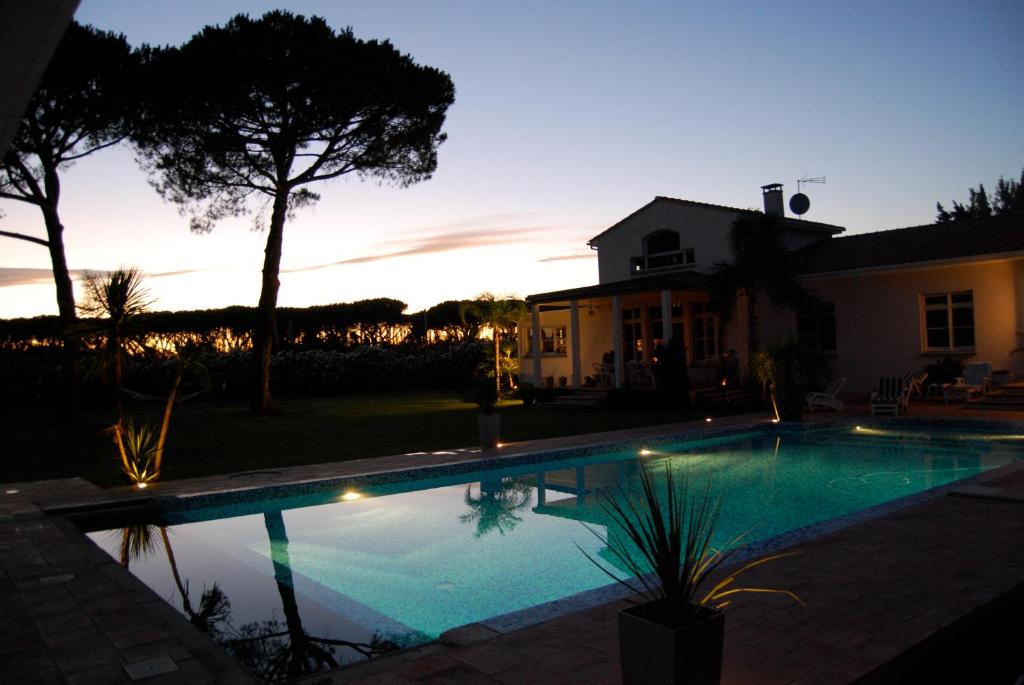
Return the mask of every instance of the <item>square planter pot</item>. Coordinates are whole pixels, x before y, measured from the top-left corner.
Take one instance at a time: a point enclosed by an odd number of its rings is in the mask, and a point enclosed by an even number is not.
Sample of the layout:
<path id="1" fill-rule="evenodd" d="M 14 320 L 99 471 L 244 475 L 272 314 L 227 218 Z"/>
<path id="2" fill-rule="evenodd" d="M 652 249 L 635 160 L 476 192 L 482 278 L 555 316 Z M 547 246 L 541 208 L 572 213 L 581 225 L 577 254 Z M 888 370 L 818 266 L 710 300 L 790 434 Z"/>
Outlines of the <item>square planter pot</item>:
<path id="1" fill-rule="evenodd" d="M 495 447 L 498 443 L 500 431 L 500 414 L 478 414 L 477 419 L 478 423 L 481 447 L 486 449 Z"/>
<path id="2" fill-rule="evenodd" d="M 620 611 L 618 615 L 622 685 L 666 685 L 684 684 L 703 685 L 718 684 L 720 680 L 724 632 L 724 613 L 701 606 L 696 620 L 677 628 L 667 627 L 650 620 L 652 613 L 651 602 Z"/>

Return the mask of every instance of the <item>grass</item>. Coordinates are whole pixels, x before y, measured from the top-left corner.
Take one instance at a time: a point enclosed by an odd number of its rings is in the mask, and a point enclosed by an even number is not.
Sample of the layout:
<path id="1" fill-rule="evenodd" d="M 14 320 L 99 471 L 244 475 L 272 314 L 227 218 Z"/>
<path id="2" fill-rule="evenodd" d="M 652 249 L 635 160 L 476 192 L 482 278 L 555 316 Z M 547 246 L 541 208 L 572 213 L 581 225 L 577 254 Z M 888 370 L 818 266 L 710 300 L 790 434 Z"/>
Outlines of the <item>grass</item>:
<path id="1" fill-rule="evenodd" d="M 440 392 L 397 392 L 324 398 L 279 400 L 280 415 L 264 418 L 248 415 L 243 401 L 180 403 L 171 420 L 162 475 L 164 480 L 478 445 L 477 408 L 457 394 Z M 102 430 L 113 422 L 112 410 L 86 410 L 78 426 L 56 426 L 45 412 L 7 412 L 4 418 L 4 455 L 0 459 L 0 483 L 80 476 L 102 486 L 126 484 L 112 438 Z M 502 440 L 521 441 L 675 422 L 694 418 L 697 414 L 676 408 L 637 409 L 561 406 L 524 407 L 519 401 L 503 401 L 497 408 L 502 417 Z M 158 422 L 160 406 L 131 406 L 128 412 L 139 418 Z"/>

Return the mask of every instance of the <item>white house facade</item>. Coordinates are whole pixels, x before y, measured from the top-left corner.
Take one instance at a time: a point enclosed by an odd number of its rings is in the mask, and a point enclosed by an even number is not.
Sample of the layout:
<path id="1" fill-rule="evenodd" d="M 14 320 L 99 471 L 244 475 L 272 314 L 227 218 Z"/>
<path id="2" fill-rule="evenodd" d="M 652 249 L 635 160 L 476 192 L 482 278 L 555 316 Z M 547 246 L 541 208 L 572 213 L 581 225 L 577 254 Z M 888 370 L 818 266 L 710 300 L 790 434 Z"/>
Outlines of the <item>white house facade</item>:
<path id="1" fill-rule="evenodd" d="M 784 217 L 781 184 L 762 187 L 765 213 L 782 217 L 784 237 L 800 281 L 820 302 L 811 312 L 762 306 L 761 339 L 768 348 L 794 338 L 828 358 L 834 374 L 848 377 L 848 390 L 867 393 L 882 375 L 900 375 L 948 354 L 989 362 L 1024 378 L 1024 354 L 1014 352 L 1024 346 L 1024 227 L 1019 217 L 995 217 L 840 237 L 841 226 Z M 732 315 L 724 327 L 721 315 L 709 308 L 709 278 L 716 265 L 732 260 L 729 236 L 733 222 L 748 210 L 658 196 L 648 204 L 588 241 L 598 253 L 598 285 L 527 296 L 529 315 L 520 322 L 520 381 L 538 385 L 623 387 L 651 385 L 651 353 L 660 344 L 676 338 L 684 343 L 692 383 L 697 386 L 720 382 L 728 362 L 746 360 L 745 317 Z"/>

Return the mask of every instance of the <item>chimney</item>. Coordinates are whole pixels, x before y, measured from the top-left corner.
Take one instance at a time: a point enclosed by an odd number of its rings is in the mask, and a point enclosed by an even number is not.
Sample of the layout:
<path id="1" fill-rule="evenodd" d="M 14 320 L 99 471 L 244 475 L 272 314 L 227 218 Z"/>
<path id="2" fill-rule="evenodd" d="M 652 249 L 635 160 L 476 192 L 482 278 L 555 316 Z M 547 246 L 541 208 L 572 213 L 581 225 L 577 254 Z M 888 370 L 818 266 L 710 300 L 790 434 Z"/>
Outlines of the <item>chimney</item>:
<path id="1" fill-rule="evenodd" d="M 783 184 L 779 183 L 774 183 L 762 186 L 764 209 L 765 215 L 783 217 L 784 215 Z"/>

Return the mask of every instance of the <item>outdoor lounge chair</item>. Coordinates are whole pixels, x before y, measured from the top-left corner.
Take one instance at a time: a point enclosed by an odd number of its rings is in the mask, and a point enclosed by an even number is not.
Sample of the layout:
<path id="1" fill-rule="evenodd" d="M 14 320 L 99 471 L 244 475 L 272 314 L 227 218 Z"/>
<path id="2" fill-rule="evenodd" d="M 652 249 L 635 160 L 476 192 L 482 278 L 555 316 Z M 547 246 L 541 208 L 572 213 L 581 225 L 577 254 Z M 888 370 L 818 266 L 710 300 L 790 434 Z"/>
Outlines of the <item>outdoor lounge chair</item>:
<path id="1" fill-rule="evenodd" d="M 908 373 L 904 375 L 903 382 L 907 389 L 907 395 L 908 399 L 915 394 L 919 396 L 923 395 L 924 382 L 928 379 L 928 371 L 922 368 L 916 371 Z"/>
<path id="2" fill-rule="evenodd" d="M 820 408 L 831 409 L 837 411 L 842 411 L 844 407 L 843 401 L 839 400 L 837 396 L 844 386 L 847 380 L 844 376 L 832 380 L 825 390 L 821 392 L 811 392 L 806 395 L 805 401 L 810 411 Z"/>
<path id="3" fill-rule="evenodd" d="M 964 365 L 962 377 L 957 378 L 955 383 L 947 385 L 943 389 L 944 402 L 957 401 L 968 401 L 972 395 L 979 395 L 988 390 L 991 384 L 992 372 L 992 366 L 990 362 L 971 362 Z"/>
<path id="4" fill-rule="evenodd" d="M 901 408 L 905 409 L 907 403 L 906 399 L 908 390 L 901 377 L 882 377 L 879 382 L 878 391 L 872 392 L 870 400 L 872 416 L 882 413 L 890 413 L 897 416 L 900 412 Z"/>

